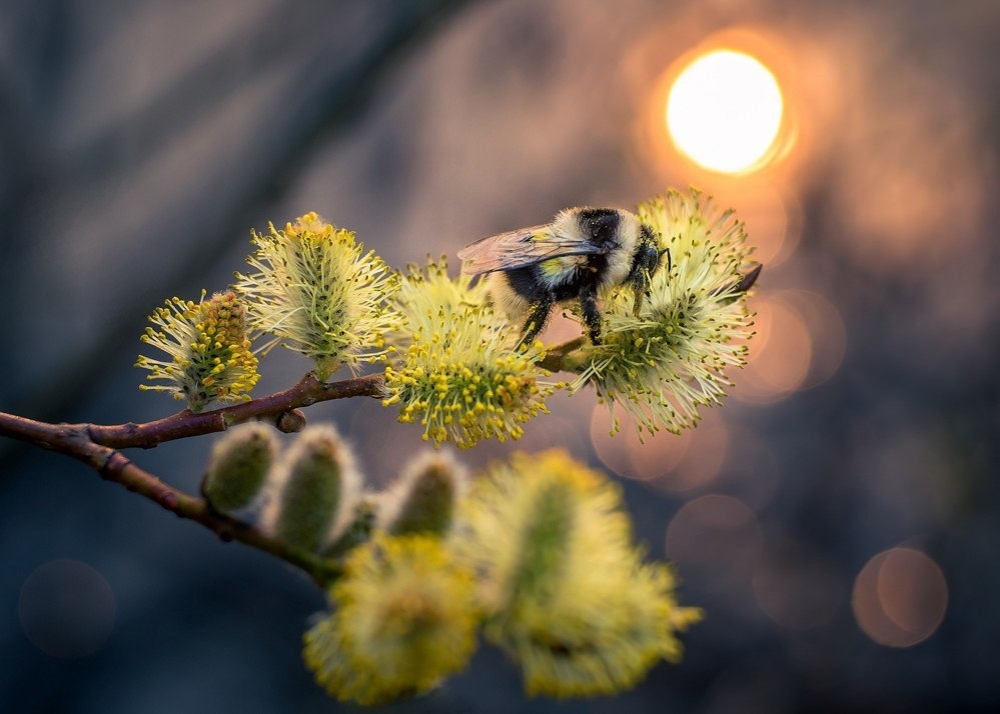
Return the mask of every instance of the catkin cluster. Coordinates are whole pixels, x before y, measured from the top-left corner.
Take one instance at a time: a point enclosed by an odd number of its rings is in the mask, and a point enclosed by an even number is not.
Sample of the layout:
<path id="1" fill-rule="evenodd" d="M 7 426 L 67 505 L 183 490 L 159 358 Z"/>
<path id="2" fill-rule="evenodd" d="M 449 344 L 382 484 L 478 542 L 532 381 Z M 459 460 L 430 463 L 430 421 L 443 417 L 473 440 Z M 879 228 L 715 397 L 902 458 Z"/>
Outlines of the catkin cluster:
<path id="1" fill-rule="evenodd" d="M 493 465 L 470 486 L 464 469 L 445 451 L 417 457 L 391 487 L 379 493 L 368 489 L 349 447 L 332 427 L 308 427 L 284 448 L 270 426 L 256 424 L 233 427 L 214 449 L 201 489 L 210 508 L 277 543 L 290 560 L 322 564 L 316 571 L 329 574 L 329 610 L 305 633 L 303 654 L 318 683 L 336 698 L 368 706 L 427 692 L 467 665 L 481 632 L 485 641 L 505 651 L 521 668 L 527 693 L 566 697 L 616 693 L 632 686 L 661 660 L 677 662 L 682 649 L 676 634 L 701 618 L 700 610 L 677 605 L 672 572 L 665 564 L 648 563 L 634 541 L 617 485 L 558 450 Z M 196 303 L 175 298 L 153 313 L 144 341 L 166 353 L 169 359 L 138 358 L 156 385 L 198 412 L 214 402 L 245 401 L 258 380 L 256 355 L 280 344 L 311 359 L 313 376 L 323 384 L 344 367 L 355 373 L 366 363 L 383 364 L 384 406 L 397 409 L 399 422 L 418 424 L 423 441 L 468 448 L 485 439 L 518 439 L 554 391 L 591 389 L 644 432 L 677 431 L 696 425 L 703 407 L 718 404 L 730 385 L 729 371 L 744 364 L 753 323 L 745 298 L 760 269 L 751 263 L 742 224 L 696 192 L 670 192 L 639 206 L 633 220 L 643 222 L 645 264 L 656 267 L 600 294 L 601 308 L 567 305 L 592 335 L 553 347 L 522 339 L 480 281 L 450 276 L 444 259 L 396 273 L 346 229 L 333 227 L 312 213 L 252 238 L 255 249 L 230 291 Z M 549 368 L 569 373 L 567 381 L 552 381 Z"/>
<path id="2" fill-rule="evenodd" d="M 175 298 L 149 318 L 155 326 L 142 339 L 170 355 L 169 361 L 140 356 L 137 365 L 150 370 L 149 379 L 166 383 L 145 388 L 171 392 L 196 412 L 212 401 L 246 400 L 258 379 L 256 354 L 281 344 L 312 359 L 315 377 L 325 382 L 344 365 L 355 372 L 363 362 L 384 362 L 385 406 L 399 409 L 398 421 L 420 425 L 422 438 L 438 446 L 449 442 L 466 449 L 485 439 L 519 439 L 527 422 L 546 411 L 545 400 L 556 390 L 593 388 L 601 398 L 628 415 L 640 432 L 679 431 L 697 424 L 702 407 L 719 404 L 731 384 L 730 371 L 744 365 L 754 320 L 746 305 L 746 290 L 756 276 L 742 224 L 697 192 L 671 192 L 637 206 L 638 219 L 651 228 L 668 265 L 642 281 L 644 295 L 637 295 L 633 286 L 610 287 L 602 296 L 600 345 L 583 341 L 548 349 L 539 342 L 520 343 L 517 328 L 490 303 L 484 282 L 449 276 L 445 259 L 397 273 L 355 239 L 353 232 L 327 224 L 313 212 L 266 234 L 253 233 L 254 253 L 247 259 L 252 271 L 238 274 L 232 291 L 197 304 Z M 544 367 L 548 350 L 559 351 L 558 367 L 572 378 L 555 382 Z"/>
<path id="3" fill-rule="evenodd" d="M 432 452 L 414 460 L 390 488 L 367 494 L 350 450 L 331 427 L 309 427 L 283 452 L 267 427 L 259 424 L 236 427 L 215 446 L 202 489 L 211 506 L 259 526 L 292 548 L 331 560 L 330 571 L 342 573 L 329 589 L 330 611 L 305 633 L 303 657 L 319 683 L 338 699 L 369 705 L 426 692 L 468 665 L 480 631 L 522 667 L 526 693 L 566 697 L 608 694 L 632 687 L 660 660 L 678 661 L 682 649 L 676 634 L 702 617 L 699 610 L 677 605 L 672 574 L 666 565 L 647 563 L 631 538 L 631 527 L 616 485 L 557 450 L 532 457 L 519 453 L 508 464 L 495 464 L 469 487 L 465 470 L 448 453 Z"/>

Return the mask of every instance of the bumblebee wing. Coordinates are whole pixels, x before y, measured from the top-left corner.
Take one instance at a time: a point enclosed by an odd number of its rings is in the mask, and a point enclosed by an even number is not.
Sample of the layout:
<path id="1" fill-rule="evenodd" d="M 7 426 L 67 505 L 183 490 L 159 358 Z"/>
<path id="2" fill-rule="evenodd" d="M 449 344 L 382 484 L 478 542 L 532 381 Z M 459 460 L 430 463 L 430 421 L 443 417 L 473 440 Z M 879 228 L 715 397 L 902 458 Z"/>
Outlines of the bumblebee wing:
<path id="1" fill-rule="evenodd" d="M 535 264 L 552 258 L 600 253 L 603 249 L 591 242 L 570 234 L 554 232 L 549 224 L 512 231 L 484 238 L 460 250 L 457 255 L 464 262 L 463 272 L 474 275 L 502 270 L 509 270 Z"/>
<path id="2" fill-rule="evenodd" d="M 532 245 L 539 242 L 535 237 L 542 238 L 549 232 L 547 226 L 537 226 L 503 233 L 487 237 L 468 245 L 457 253 L 458 257 L 464 261 L 463 272 L 470 274 L 477 274 L 518 267 L 535 261 L 529 257 Z"/>

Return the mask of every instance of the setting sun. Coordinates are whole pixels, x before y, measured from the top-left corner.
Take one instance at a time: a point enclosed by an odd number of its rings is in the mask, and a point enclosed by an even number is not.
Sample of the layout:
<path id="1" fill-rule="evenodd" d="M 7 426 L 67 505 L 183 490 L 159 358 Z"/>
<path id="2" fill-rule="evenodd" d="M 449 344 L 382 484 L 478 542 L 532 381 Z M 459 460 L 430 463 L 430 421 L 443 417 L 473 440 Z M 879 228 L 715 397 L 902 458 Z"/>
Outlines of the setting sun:
<path id="1" fill-rule="evenodd" d="M 678 149 L 704 168 L 727 173 L 738 173 L 750 170 L 763 163 L 776 139 L 781 125 L 783 110 L 782 94 L 774 75 L 756 59 L 746 54 L 730 50 L 716 50 L 701 56 L 686 67 L 673 83 L 667 100 L 666 119 L 668 130 Z"/>

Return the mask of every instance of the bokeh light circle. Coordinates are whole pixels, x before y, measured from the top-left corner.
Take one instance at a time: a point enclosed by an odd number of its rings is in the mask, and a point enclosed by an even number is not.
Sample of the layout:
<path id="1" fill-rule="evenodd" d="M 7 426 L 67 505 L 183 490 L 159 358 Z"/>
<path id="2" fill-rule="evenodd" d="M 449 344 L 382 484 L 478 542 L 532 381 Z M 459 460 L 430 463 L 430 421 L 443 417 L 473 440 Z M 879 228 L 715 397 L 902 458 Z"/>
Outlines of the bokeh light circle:
<path id="1" fill-rule="evenodd" d="M 67 559 L 57 559 L 38 567 L 25 581 L 21 588 L 18 607 L 20 621 L 25 635 L 39 650 L 52 657 L 63 659 L 75 659 L 93 654 L 102 647 L 112 632 L 115 620 L 116 605 L 111 586 L 101 573 L 86 563 Z"/>
<path id="2" fill-rule="evenodd" d="M 728 49 L 718 49 L 702 55 L 689 64 L 675 80 L 668 95 L 666 111 L 667 128 L 677 148 L 698 164 L 708 169 L 726 173 L 740 173 L 752 170 L 765 162 L 774 145 L 781 127 L 784 103 L 780 87 L 772 72 L 758 60 L 748 54 Z"/>
<path id="3" fill-rule="evenodd" d="M 755 514 L 742 502 L 730 496 L 715 494 L 708 494 L 697 498 L 684 505 L 672 518 L 666 533 L 666 555 L 673 561 L 690 566 L 708 566 L 732 571 L 751 568 L 760 554 L 762 540 L 761 530 Z"/>
<path id="4" fill-rule="evenodd" d="M 620 429 L 616 435 L 611 435 L 613 420 L 607 404 L 597 404 L 592 409 L 589 429 L 591 442 L 598 457 L 607 468 L 625 478 L 646 481 L 668 478 L 672 474 L 687 452 L 691 441 L 691 430 L 684 430 L 679 436 L 665 431 L 640 435 L 630 420 L 619 413 Z"/>
<path id="5" fill-rule="evenodd" d="M 852 595 L 852 607 L 856 621 L 864 633 L 881 645 L 899 648 L 912 646 L 930 637 L 941 623 L 947 609 L 948 587 L 940 567 L 926 554 L 912 548 L 898 547 L 883 552 L 870 559 L 856 577 Z"/>
<path id="6" fill-rule="evenodd" d="M 743 402 L 762 404 L 777 402 L 788 397 L 803 386 L 809 374 L 813 351 L 813 340 L 805 320 L 792 305 L 767 294 L 752 298 L 751 307 L 756 314 L 754 319 L 756 334 L 750 342 L 750 355 L 746 368 L 736 376 L 737 387 L 732 395 Z"/>

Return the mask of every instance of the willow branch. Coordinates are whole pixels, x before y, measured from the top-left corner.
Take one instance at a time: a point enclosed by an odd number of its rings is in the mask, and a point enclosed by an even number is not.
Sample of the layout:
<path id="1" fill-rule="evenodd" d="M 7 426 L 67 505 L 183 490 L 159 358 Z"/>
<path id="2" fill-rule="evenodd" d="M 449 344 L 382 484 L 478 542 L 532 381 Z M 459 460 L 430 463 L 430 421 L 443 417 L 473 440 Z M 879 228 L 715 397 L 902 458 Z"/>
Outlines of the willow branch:
<path id="1" fill-rule="evenodd" d="M 213 511 L 204 499 L 178 490 L 137 466 L 116 449 L 131 447 L 151 448 L 166 441 L 223 431 L 231 425 L 257 418 L 277 418 L 296 409 L 323 401 L 360 396 L 385 397 L 384 374 L 375 374 L 329 383 L 319 381 L 308 373 L 299 383 L 286 390 L 240 404 L 201 413 L 186 410 L 162 419 L 141 424 L 104 425 L 86 424 L 53 424 L 0 412 L 0 434 L 73 457 L 91 467 L 105 479 L 119 484 L 183 518 L 196 522 L 218 535 L 224 541 L 236 540 L 286 561 L 307 573 L 318 585 L 323 586 L 339 574 L 339 565 L 273 538 L 259 529 Z"/>
<path id="2" fill-rule="evenodd" d="M 89 466 L 106 480 L 117 483 L 185 519 L 196 522 L 214 533 L 223 541 L 238 541 L 279 558 L 301 569 L 322 587 L 340 574 L 340 567 L 336 562 L 322 558 L 306 551 L 292 547 L 254 527 L 213 511 L 204 499 L 184 492 L 167 484 L 154 475 L 142 469 L 116 450 L 95 442 L 90 438 L 87 425 L 50 424 L 0 412 L 0 433 L 7 436 L 73 457 Z"/>
<path id="3" fill-rule="evenodd" d="M 586 342 L 586 337 L 581 335 L 558 345 L 547 347 L 545 357 L 537 363 L 542 368 L 554 372 L 558 372 L 564 370 L 564 360 L 567 355 L 583 346 Z"/>
<path id="4" fill-rule="evenodd" d="M 114 448 L 152 448 L 163 442 L 224 431 L 231 425 L 255 419 L 277 417 L 298 408 L 329 400 L 362 396 L 382 398 L 386 395 L 384 389 L 384 375 L 380 373 L 329 383 L 320 382 L 310 373 L 289 389 L 246 402 L 205 412 L 195 413 L 185 410 L 162 419 L 140 424 L 100 425 L 86 424 L 70 426 L 86 429 L 89 439 L 94 443 Z"/>

